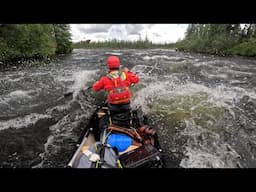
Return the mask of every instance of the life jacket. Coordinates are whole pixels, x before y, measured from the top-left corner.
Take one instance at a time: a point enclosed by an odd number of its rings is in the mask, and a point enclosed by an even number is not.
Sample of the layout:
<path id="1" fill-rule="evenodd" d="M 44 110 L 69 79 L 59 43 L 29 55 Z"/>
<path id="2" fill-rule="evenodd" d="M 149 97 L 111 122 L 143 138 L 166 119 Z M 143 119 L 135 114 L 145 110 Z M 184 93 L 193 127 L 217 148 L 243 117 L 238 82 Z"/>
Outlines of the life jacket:
<path id="1" fill-rule="evenodd" d="M 113 83 L 113 88 L 109 90 L 108 98 L 108 102 L 112 104 L 117 104 L 128 103 L 130 102 L 131 94 L 129 87 L 128 85 L 127 87 L 124 81 L 126 80 L 126 76 L 125 72 L 113 71 L 114 72 L 110 72 L 107 76 Z"/>

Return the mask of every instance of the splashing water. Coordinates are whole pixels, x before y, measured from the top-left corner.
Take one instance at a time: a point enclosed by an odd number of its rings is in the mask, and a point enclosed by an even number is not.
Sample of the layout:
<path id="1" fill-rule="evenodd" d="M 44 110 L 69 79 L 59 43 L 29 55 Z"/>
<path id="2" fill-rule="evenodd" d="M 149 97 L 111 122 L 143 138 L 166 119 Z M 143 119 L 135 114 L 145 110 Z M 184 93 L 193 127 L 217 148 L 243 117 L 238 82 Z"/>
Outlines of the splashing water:
<path id="1" fill-rule="evenodd" d="M 133 92 L 132 107 L 139 105 L 148 116 L 151 126 L 157 129 L 160 143 L 163 149 L 166 167 L 202 168 L 207 167 L 219 168 L 248 167 L 256 167 L 256 83 L 255 79 L 256 73 L 255 63 L 252 59 L 238 58 L 226 58 L 196 54 L 184 53 L 161 49 L 143 50 L 82 50 L 76 50 L 69 56 L 63 56 L 57 62 L 17 72 L 13 71 L 1 72 L 0 87 L 1 92 L 0 99 L 0 105 L 3 112 L 0 116 L 0 135 L 1 139 L 0 146 L 2 150 L 0 161 L 1 167 L 65 167 L 76 146 L 76 142 L 96 106 L 97 98 L 102 99 L 101 95 L 88 91 L 84 94 L 82 90 L 87 88 L 103 74 L 102 68 L 106 69 L 99 60 L 104 58 L 111 53 L 118 54 L 122 60 L 122 64 L 138 74 L 140 78 L 140 83 L 131 88 Z M 68 90 L 74 92 L 73 97 L 64 98 L 63 94 Z M 15 135 L 19 137 L 6 140 Z M 30 148 L 32 142 L 34 147 Z"/>
<path id="2" fill-rule="evenodd" d="M 256 97 L 255 90 L 251 89 L 234 86 L 231 87 L 224 83 L 218 84 L 213 83 L 209 85 L 208 80 L 205 84 L 190 81 L 191 78 L 182 81 L 175 73 L 171 76 L 165 76 L 163 81 L 150 82 L 147 78 L 143 76 L 142 80 L 149 83 L 143 82 L 144 87 L 135 93 L 134 105 L 142 105 L 145 112 L 152 114 L 152 118 L 155 122 L 154 125 L 159 127 L 159 134 L 168 139 L 162 139 L 163 146 L 166 146 L 165 151 L 169 152 L 169 156 L 173 156 L 177 155 L 177 151 L 182 154 L 181 160 L 178 166 L 185 167 L 199 167 L 197 168 L 208 167 L 220 168 L 227 167 L 243 167 L 247 159 L 255 157 L 249 152 L 244 152 L 245 145 L 235 143 L 239 139 L 234 139 L 240 134 L 236 133 L 240 126 L 239 119 L 241 122 L 241 108 L 240 104 L 247 96 L 255 106 Z M 246 121 L 247 127 L 255 125 L 255 116 L 249 119 L 243 116 L 250 121 Z M 202 64 L 210 68 L 219 61 L 206 61 Z M 249 135 L 239 136 L 242 140 L 249 140 L 252 146 L 253 139 Z M 246 75 L 250 77 L 251 73 L 237 71 L 234 75 Z M 230 75 L 222 74 L 224 75 L 216 75 L 215 78 L 230 78 Z M 221 63 L 235 66 L 234 62 L 225 61 Z M 142 74 L 146 67 L 140 66 L 139 68 Z M 159 57 L 150 56 L 150 59 L 159 59 Z M 255 162 L 251 161 L 250 166 L 254 166 Z M 203 66 L 200 64 L 194 64 L 194 66 Z M 209 80 L 214 75 L 208 75 Z M 214 66 L 220 68 L 225 66 Z M 173 161 L 170 157 L 168 161 Z M 186 68 L 180 68 L 181 71 Z M 242 66 L 241 68 L 247 68 Z"/>
<path id="3" fill-rule="evenodd" d="M 78 96 L 76 95 L 78 94 L 80 90 L 88 88 L 84 86 L 87 84 L 86 83 L 90 82 L 92 78 L 92 76 L 96 74 L 99 71 L 97 70 L 92 70 L 90 71 L 80 71 L 73 74 L 74 83 L 71 87 L 70 89 L 73 91 L 74 91 L 74 96 Z"/>

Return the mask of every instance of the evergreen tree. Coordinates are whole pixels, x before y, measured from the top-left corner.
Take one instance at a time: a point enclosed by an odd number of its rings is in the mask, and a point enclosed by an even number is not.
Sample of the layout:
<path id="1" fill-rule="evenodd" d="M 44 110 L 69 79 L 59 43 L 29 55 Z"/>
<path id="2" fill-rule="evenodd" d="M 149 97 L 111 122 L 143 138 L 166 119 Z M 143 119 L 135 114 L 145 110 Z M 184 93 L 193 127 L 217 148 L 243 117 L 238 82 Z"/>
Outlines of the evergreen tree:
<path id="1" fill-rule="evenodd" d="M 256 50 L 255 52 L 256 46 L 256 24 L 246 24 L 242 30 L 240 24 L 190 24 L 187 29 L 184 40 L 177 43 L 178 49 L 182 50 L 199 52 L 203 53 L 218 54 L 224 55 L 229 54 L 234 54 L 251 56 L 255 56 Z"/>
<path id="2" fill-rule="evenodd" d="M 55 40 L 56 38 L 57 48 L 56 53 L 59 54 L 70 53 L 72 50 L 72 44 L 71 39 L 70 26 L 66 24 L 54 24 Z"/>
<path id="3" fill-rule="evenodd" d="M 48 56 L 55 54 L 56 44 L 53 34 L 53 30 L 52 25 L 32 24 L 4 24 L 6 25 L 1 25 L 0 30 L 0 40 L 1 38 L 0 49 L 1 59 L 28 58 L 39 56 L 41 57 Z"/>
<path id="4" fill-rule="evenodd" d="M 0 24 L 0 60 L 24 59 L 28 59 L 36 57 L 39 58 L 51 56 L 56 54 L 65 53 L 70 53 L 72 50 L 72 46 L 70 30 L 69 25 L 59 24 Z"/>

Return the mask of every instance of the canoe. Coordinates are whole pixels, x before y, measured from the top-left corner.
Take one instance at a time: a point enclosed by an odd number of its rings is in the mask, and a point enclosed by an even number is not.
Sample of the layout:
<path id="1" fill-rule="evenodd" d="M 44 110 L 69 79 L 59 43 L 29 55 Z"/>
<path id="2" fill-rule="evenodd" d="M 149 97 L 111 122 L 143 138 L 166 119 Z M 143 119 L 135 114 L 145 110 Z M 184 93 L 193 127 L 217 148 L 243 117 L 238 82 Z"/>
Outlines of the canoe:
<path id="1" fill-rule="evenodd" d="M 162 158 L 162 151 L 158 141 L 156 130 L 148 125 L 147 118 L 142 112 L 141 107 L 137 107 L 128 112 L 116 114 L 110 114 L 107 105 L 103 104 L 102 106 L 98 106 L 94 113 L 92 115 L 88 124 L 83 131 L 80 138 L 77 143 L 77 147 L 68 164 L 68 167 L 73 168 L 159 168 L 163 167 Z"/>

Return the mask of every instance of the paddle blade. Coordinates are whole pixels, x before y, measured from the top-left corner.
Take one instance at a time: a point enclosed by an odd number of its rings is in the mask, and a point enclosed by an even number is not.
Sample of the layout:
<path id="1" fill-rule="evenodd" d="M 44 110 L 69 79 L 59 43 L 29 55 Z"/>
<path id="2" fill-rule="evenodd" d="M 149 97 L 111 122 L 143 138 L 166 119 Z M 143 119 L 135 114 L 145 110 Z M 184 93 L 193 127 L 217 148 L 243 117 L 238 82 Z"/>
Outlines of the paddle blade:
<path id="1" fill-rule="evenodd" d="M 68 92 L 64 94 L 64 97 L 67 97 L 72 95 L 74 93 L 72 92 Z"/>

